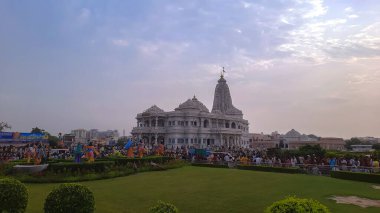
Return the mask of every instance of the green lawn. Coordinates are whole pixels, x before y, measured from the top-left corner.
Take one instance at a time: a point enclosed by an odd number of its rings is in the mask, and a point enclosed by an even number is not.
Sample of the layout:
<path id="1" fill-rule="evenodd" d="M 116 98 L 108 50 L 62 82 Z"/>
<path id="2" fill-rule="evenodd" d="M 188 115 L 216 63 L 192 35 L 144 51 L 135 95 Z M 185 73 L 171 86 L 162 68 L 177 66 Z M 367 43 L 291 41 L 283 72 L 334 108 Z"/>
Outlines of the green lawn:
<path id="1" fill-rule="evenodd" d="M 87 182 L 81 182 L 94 192 L 96 201 L 96 212 L 148 212 L 149 207 L 159 199 L 171 202 L 179 208 L 180 212 L 261 212 L 274 201 L 281 199 L 288 195 L 295 195 L 306 198 L 313 198 L 328 206 L 332 212 L 356 213 L 361 212 L 380 212 L 380 208 L 362 208 L 352 205 L 338 204 L 326 198 L 332 195 L 355 195 L 375 199 L 380 199 L 380 190 L 371 189 L 372 184 L 321 177 L 298 174 L 286 174 L 263 172 L 248 171 L 232 169 L 204 168 L 187 166 L 183 168 L 157 172 L 147 172 L 125 177 Z M 27 212 L 42 212 L 44 200 L 47 195 L 56 184 L 27 184 L 29 192 L 29 202 Z"/>

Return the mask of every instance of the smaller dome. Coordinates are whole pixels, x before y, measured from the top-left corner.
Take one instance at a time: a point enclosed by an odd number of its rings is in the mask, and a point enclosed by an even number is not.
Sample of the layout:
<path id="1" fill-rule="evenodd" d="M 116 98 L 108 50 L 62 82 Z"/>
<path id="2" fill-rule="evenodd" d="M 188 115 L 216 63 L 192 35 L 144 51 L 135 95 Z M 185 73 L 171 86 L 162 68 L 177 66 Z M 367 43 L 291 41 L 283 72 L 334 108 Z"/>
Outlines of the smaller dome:
<path id="1" fill-rule="evenodd" d="M 144 114 L 147 113 L 151 114 L 164 113 L 164 110 L 163 110 L 155 105 L 152 106 L 143 112 Z"/>
<path id="2" fill-rule="evenodd" d="M 295 138 L 296 137 L 300 137 L 301 135 L 299 132 L 293 129 L 291 130 L 285 134 L 285 137 L 290 137 Z"/>
<path id="3" fill-rule="evenodd" d="M 206 112 L 208 113 L 209 111 L 206 106 L 202 103 L 194 96 L 192 99 L 189 99 L 185 102 L 179 105 L 180 106 L 176 108 L 175 111 L 190 110 L 198 110 L 202 112 Z"/>

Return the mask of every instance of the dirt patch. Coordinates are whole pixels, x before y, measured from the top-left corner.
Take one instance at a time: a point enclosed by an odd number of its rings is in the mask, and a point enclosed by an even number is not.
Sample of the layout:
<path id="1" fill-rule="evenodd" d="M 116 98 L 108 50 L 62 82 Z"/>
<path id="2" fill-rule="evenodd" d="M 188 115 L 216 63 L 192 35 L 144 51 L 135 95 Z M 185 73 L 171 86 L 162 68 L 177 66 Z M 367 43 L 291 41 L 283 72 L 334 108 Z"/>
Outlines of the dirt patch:
<path id="1" fill-rule="evenodd" d="M 380 200 L 373 200 L 365 198 L 361 198 L 356 196 L 334 196 L 329 199 L 335 200 L 337 203 L 344 204 L 351 204 L 359 206 L 363 208 L 372 207 L 380 207 Z"/>
<path id="2" fill-rule="evenodd" d="M 380 189 L 380 186 L 376 185 L 372 185 L 372 188 L 376 189 Z"/>

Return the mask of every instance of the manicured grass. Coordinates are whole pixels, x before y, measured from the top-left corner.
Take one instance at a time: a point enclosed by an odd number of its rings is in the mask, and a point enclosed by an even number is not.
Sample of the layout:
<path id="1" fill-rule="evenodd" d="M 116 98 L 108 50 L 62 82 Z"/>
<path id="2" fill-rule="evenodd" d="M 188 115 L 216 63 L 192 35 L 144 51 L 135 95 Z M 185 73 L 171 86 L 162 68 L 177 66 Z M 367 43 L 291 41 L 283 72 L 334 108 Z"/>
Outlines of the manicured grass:
<path id="1" fill-rule="evenodd" d="M 322 177 L 299 174 L 287 174 L 219 168 L 188 167 L 164 171 L 140 173 L 126 177 L 86 182 L 80 182 L 89 187 L 94 193 L 96 201 L 96 212 L 148 212 L 149 207 L 153 205 L 157 200 L 161 200 L 170 202 L 177 206 L 181 212 L 261 212 L 272 203 L 289 195 L 296 195 L 303 198 L 313 198 L 328 206 L 332 212 L 356 213 L 361 212 L 380 212 L 380 208 L 361 208 L 353 205 L 337 204 L 332 200 L 326 199 L 332 195 L 353 195 L 375 199 L 380 199 L 380 190 L 371 189 L 372 184 L 336 179 L 328 177 Z M 29 192 L 29 202 L 27 212 L 42 212 L 44 200 L 47 195 L 56 184 L 27 184 Z"/>

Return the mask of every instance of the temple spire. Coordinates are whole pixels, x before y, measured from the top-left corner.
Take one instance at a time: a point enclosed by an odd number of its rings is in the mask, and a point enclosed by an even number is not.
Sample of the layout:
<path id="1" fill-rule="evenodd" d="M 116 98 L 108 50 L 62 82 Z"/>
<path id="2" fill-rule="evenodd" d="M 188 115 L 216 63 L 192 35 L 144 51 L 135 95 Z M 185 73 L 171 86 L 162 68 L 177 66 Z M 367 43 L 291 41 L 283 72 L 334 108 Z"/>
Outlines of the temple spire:
<path id="1" fill-rule="evenodd" d="M 212 113 L 223 114 L 241 117 L 243 116 L 242 111 L 234 107 L 232 103 L 232 100 L 229 88 L 226 79 L 224 79 L 224 75 L 223 74 L 225 73 L 224 66 L 221 74 L 221 78 L 219 79 L 215 89 Z"/>

